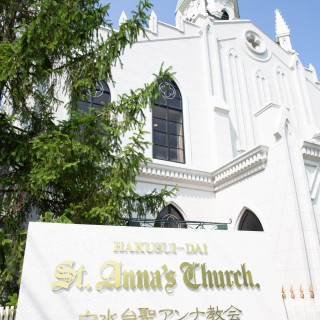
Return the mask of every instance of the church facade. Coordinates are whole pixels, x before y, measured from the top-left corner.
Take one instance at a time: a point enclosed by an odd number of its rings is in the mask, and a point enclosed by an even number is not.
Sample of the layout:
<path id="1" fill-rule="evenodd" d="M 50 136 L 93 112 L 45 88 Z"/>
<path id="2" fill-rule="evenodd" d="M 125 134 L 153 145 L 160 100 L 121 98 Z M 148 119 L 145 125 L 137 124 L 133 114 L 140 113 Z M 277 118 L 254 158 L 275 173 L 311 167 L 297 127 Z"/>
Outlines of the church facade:
<path id="1" fill-rule="evenodd" d="M 114 68 L 113 73 L 115 85 L 105 84 L 104 93 L 112 99 L 153 79 L 153 74 L 159 70 L 162 63 L 174 72 L 174 81 L 161 88 L 166 99 L 155 102 L 152 111 L 147 111 L 147 139 L 154 143 L 146 153 L 153 161 L 143 168 L 138 180 L 137 190 L 142 194 L 168 186 L 180 186 L 176 197 L 168 200 L 168 206 L 163 214 L 173 216 L 178 220 L 228 223 L 228 232 L 237 232 L 241 230 L 263 231 L 269 235 L 271 250 L 273 254 L 271 263 L 278 273 L 279 283 L 288 291 L 291 286 L 298 292 L 301 284 L 306 291 L 311 286 L 315 293 L 320 293 L 320 128 L 320 83 L 313 67 L 304 68 L 290 41 L 290 31 L 280 12 L 276 10 L 276 40 L 272 39 L 250 21 L 240 19 L 237 0 L 179 0 L 176 9 L 176 25 L 172 26 L 158 21 L 156 14 L 152 12 L 146 38 L 141 38 L 131 49 L 127 49 L 122 59 L 123 67 Z M 120 23 L 127 18 L 123 12 Z M 101 33 L 108 33 L 102 28 Z"/>

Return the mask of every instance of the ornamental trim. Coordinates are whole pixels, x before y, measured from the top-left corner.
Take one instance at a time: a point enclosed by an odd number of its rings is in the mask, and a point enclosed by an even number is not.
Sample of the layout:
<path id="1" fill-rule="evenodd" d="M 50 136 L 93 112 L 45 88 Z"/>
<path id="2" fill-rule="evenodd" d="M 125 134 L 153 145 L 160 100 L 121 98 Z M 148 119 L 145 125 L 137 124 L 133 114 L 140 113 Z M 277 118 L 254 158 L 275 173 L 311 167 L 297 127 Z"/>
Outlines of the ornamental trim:
<path id="1" fill-rule="evenodd" d="M 142 166 L 140 176 L 145 177 L 153 177 L 167 180 L 177 182 L 190 183 L 198 185 L 208 186 L 212 186 L 213 183 L 212 174 L 201 171 L 189 170 L 189 169 L 173 167 L 167 165 L 163 165 L 154 163 L 150 163 L 146 166 Z"/>
<path id="2" fill-rule="evenodd" d="M 302 148 L 302 152 L 303 158 L 309 160 L 317 162 L 320 162 L 320 145 L 315 143 L 305 141 L 303 144 Z"/>
<path id="3" fill-rule="evenodd" d="M 214 181 L 213 186 L 214 184 L 215 191 L 219 191 L 231 185 L 256 173 L 265 169 L 267 163 L 268 155 L 268 147 L 264 146 L 258 146 L 251 150 L 232 160 L 232 161 L 213 172 Z"/>
<path id="4" fill-rule="evenodd" d="M 148 178 L 152 178 L 175 182 L 208 187 L 211 190 L 217 192 L 245 178 L 265 169 L 267 163 L 268 153 L 268 147 L 264 146 L 258 146 L 251 150 L 234 159 L 213 172 L 208 172 L 192 170 L 185 168 L 179 168 L 168 165 L 153 163 L 149 163 L 147 166 L 143 165 L 139 177 Z"/>

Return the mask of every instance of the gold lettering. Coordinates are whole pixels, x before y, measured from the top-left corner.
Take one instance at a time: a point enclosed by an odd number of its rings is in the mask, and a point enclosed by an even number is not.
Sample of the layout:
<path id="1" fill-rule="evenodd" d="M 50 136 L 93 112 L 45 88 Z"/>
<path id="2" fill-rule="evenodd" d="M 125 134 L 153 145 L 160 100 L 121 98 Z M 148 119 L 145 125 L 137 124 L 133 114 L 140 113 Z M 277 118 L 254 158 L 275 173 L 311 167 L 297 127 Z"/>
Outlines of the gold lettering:
<path id="1" fill-rule="evenodd" d="M 56 278 L 64 281 L 56 281 L 51 284 L 51 290 L 54 291 L 58 291 L 62 289 L 69 289 L 70 285 L 72 284 L 76 277 L 76 271 L 72 269 L 74 262 L 75 261 L 62 261 L 56 268 L 54 273 Z"/>
<path id="2" fill-rule="evenodd" d="M 166 243 L 162 243 L 162 251 L 167 254 L 168 253 L 170 253 L 170 248 L 167 252 L 167 244 Z"/>
<path id="3" fill-rule="evenodd" d="M 207 254 L 207 245 L 205 244 L 203 244 L 204 250 L 203 249 L 204 254 Z"/>
<path id="4" fill-rule="evenodd" d="M 214 271 L 212 272 L 214 279 L 214 284 L 216 288 L 225 288 L 224 276 L 222 271 L 216 272 L 218 271 Z M 220 280 L 219 282 L 218 276 L 219 275 Z"/>
<path id="5" fill-rule="evenodd" d="M 144 250 L 141 243 L 135 242 L 135 252 L 140 252 L 144 253 Z"/>
<path id="6" fill-rule="evenodd" d="M 124 270 L 123 273 L 123 286 L 125 289 L 129 289 L 129 283 L 128 278 L 130 278 L 130 289 L 134 290 L 136 288 L 135 281 L 135 275 L 133 271 L 132 270 L 128 271 Z"/>
<path id="7" fill-rule="evenodd" d="M 183 273 L 183 280 L 186 285 L 190 288 L 194 290 L 199 288 L 200 284 L 194 283 L 196 282 L 195 275 L 195 271 L 199 266 L 199 264 L 194 263 L 192 264 L 185 262 L 180 265 L 180 269 Z"/>
<path id="8" fill-rule="evenodd" d="M 212 276 L 211 271 L 206 271 L 206 265 L 205 263 L 201 265 L 202 277 L 202 286 L 206 288 L 208 287 L 207 280 L 208 278 L 209 287 L 212 288 L 213 286 Z"/>
<path id="9" fill-rule="evenodd" d="M 232 280 L 231 282 L 231 277 L 230 277 L 233 273 L 233 271 L 225 271 L 226 281 L 228 287 L 231 288 L 233 286 L 234 282 Z"/>
<path id="10" fill-rule="evenodd" d="M 156 270 L 155 272 L 150 272 L 151 276 L 151 278 L 150 285 L 152 289 L 156 289 L 156 288 L 160 289 L 162 288 L 161 279 L 160 271 Z"/>
<path id="11" fill-rule="evenodd" d="M 146 242 L 145 244 L 146 248 L 146 252 L 148 253 L 152 253 L 153 251 L 154 250 L 150 250 L 149 247 L 149 243 Z"/>
<path id="12" fill-rule="evenodd" d="M 251 271 L 246 271 L 246 267 L 244 263 L 242 266 L 241 264 L 242 271 L 243 283 L 244 281 L 243 285 L 246 287 L 248 287 L 250 285 L 251 288 L 255 286 L 253 282 Z M 261 286 L 258 284 L 257 288 L 258 288 Z M 248 282 L 249 279 L 249 284 Z"/>
<path id="13" fill-rule="evenodd" d="M 202 251 L 199 244 L 196 245 L 195 253 L 199 252 L 197 253 L 202 254 Z"/>
<path id="14" fill-rule="evenodd" d="M 78 289 L 82 289 L 84 286 L 82 285 L 83 277 L 83 273 L 86 271 L 83 265 L 82 264 L 80 268 L 78 268 L 77 273 L 77 280 L 76 285 Z"/>
<path id="15" fill-rule="evenodd" d="M 186 245 L 186 249 L 187 253 L 194 253 L 195 249 L 193 244 L 187 243 Z"/>
<path id="16" fill-rule="evenodd" d="M 148 289 L 150 288 L 149 281 L 149 276 L 147 271 L 145 269 L 143 272 L 139 270 L 137 272 L 138 281 L 137 286 L 140 289 L 144 289 L 142 288 Z"/>
<path id="17" fill-rule="evenodd" d="M 130 242 L 128 242 L 126 248 L 127 253 L 128 251 L 133 252 L 134 252 L 134 250 L 131 245 Z"/>
<path id="18" fill-rule="evenodd" d="M 239 281 L 239 277 L 237 276 L 241 276 L 241 272 L 239 270 L 233 273 L 234 276 L 234 280 L 237 287 L 240 288 L 242 287 L 242 285 Z"/>
<path id="19" fill-rule="evenodd" d="M 173 292 L 173 289 L 176 284 L 175 276 L 175 272 L 171 270 L 168 271 L 168 269 L 166 265 L 162 265 L 163 273 L 165 276 L 165 280 L 166 278 L 167 284 L 165 286 L 165 291 L 169 294 Z"/>
<path id="20" fill-rule="evenodd" d="M 96 288 L 99 292 L 100 291 L 105 288 L 109 288 L 110 289 L 114 287 L 117 288 L 121 287 L 121 263 L 119 263 L 115 261 L 109 260 L 110 261 L 106 261 L 100 266 L 99 273 L 101 277 L 105 281 L 101 281 L 96 284 Z M 112 266 L 112 270 L 108 277 L 105 277 L 103 274 L 104 269 Z"/>
<path id="21" fill-rule="evenodd" d="M 124 247 L 123 242 L 120 242 L 114 241 L 114 250 L 112 251 L 117 252 L 118 252 L 118 249 L 121 253 L 122 252 L 124 251 Z"/>
<path id="22" fill-rule="evenodd" d="M 154 252 L 159 253 L 163 252 L 162 251 L 162 247 L 161 243 L 156 243 L 152 244 L 154 245 Z"/>

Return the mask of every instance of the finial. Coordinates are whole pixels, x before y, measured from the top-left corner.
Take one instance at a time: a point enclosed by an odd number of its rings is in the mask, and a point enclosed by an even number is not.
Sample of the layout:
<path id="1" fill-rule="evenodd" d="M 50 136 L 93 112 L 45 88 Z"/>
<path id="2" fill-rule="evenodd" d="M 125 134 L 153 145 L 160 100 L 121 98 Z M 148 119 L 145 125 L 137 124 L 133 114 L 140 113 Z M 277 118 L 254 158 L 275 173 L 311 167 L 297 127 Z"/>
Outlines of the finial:
<path id="1" fill-rule="evenodd" d="M 277 9 L 275 10 L 276 22 L 276 34 L 277 38 L 279 36 L 286 35 L 290 35 L 290 30 L 283 17 L 279 9 Z"/>
<path id="2" fill-rule="evenodd" d="M 285 293 L 284 286 L 282 286 L 282 298 L 285 299 L 286 299 L 286 294 Z"/>
<path id="3" fill-rule="evenodd" d="M 154 33 L 157 33 L 158 29 L 158 21 L 157 16 L 153 10 L 152 11 L 150 16 L 149 25 L 149 30 Z"/>
<path id="4" fill-rule="evenodd" d="M 184 30 L 184 22 L 182 13 L 179 10 L 176 15 L 176 28 L 179 30 L 183 32 Z"/>
<path id="5" fill-rule="evenodd" d="M 314 82 L 318 82 L 318 79 L 316 70 L 312 64 L 310 62 L 309 66 L 309 70 L 312 71 Z"/>
<path id="6" fill-rule="evenodd" d="M 290 52 L 294 51 L 292 49 L 290 37 L 290 30 L 284 19 L 282 15 L 278 9 L 275 10 L 276 23 L 275 21 L 276 35 L 276 39 L 282 48 L 289 52 Z"/>
<path id="7" fill-rule="evenodd" d="M 314 298 L 314 292 L 311 284 L 310 283 L 309 289 L 310 293 L 310 297 L 313 298 Z"/>
<path id="8" fill-rule="evenodd" d="M 294 299 L 295 299 L 294 291 L 292 285 L 290 286 L 291 298 Z"/>
<path id="9" fill-rule="evenodd" d="M 119 19 L 119 26 L 125 22 L 127 21 L 127 17 L 124 11 L 123 10 Z"/>
<path id="10" fill-rule="evenodd" d="M 303 300 L 304 299 L 304 295 L 302 285 L 300 285 L 300 296 Z"/>

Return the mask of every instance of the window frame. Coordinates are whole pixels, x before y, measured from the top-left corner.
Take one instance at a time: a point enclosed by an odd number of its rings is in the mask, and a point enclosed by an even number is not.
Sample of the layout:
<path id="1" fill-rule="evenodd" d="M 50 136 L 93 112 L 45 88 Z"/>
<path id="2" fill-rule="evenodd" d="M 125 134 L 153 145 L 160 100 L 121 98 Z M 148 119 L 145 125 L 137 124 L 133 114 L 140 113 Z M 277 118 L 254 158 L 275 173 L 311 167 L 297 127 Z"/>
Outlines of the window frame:
<path id="1" fill-rule="evenodd" d="M 111 93 L 110 89 L 108 85 L 104 80 L 100 80 L 99 83 L 101 83 L 103 88 L 102 95 L 101 95 L 102 97 L 105 93 L 108 97 L 108 101 L 105 101 L 95 102 L 94 99 L 98 99 L 100 97 L 93 96 L 90 94 L 86 94 L 87 99 L 81 98 L 77 103 L 77 110 L 85 113 L 90 114 L 90 109 L 93 108 L 103 108 L 104 106 L 101 102 L 105 103 L 106 105 L 110 103 L 111 101 Z M 79 104 L 80 102 L 83 106 L 86 105 L 87 107 L 86 109 L 81 107 L 80 109 Z M 96 91 L 94 92 L 97 92 L 97 84 L 96 87 Z"/>
<path id="2" fill-rule="evenodd" d="M 178 93 L 177 98 L 174 97 L 165 99 L 161 96 L 155 101 L 153 101 L 152 116 L 152 140 L 153 146 L 152 155 L 153 159 L 178 163 L 182 164 L 186 164 L 185 140 L 184 127 L 184 122 L 183 101 L 182 97 L 181 92 L 177 85 L 174 81 L 165 81 L 169 86 L 173 86 L 176 92 Z M 181 135 L 174 133 L 170 133 L 169 124 L 172 123 L 176 124 L 181 124 Z M 160 144 L 155 142 L 155 133 L 160 133 L 165 134 L 166 138 L 166 145 Z M 170 136 L 176 137 L 179 146 L 179 138 L 183 139 L 182 140 L 182 148 L 170 146 Z M 166 148 L 167 154 L 167 159 L 161 158 L 156 155 L 156 147 L 161 148 Z M 169 118 L 170 110 L 175 111 L 181 113 L 181 122 Z M 170 156 L 170 150 L 177 150 L 177 158 L 179 158 L 179 151 L 182 152 L 183 161 L 175 160 L 171 160 L 174 158 Z M 155 129 L 157 124 L 156 119 L 161 121 L 165 121 L 166 127 L 165 131 Z M 171 100 L 175 98 L 180 101 L 179 109 L 169 105 L 168 100 Z M 157 108 L 165 110 L 165 118 L 158 117 L 154 113 L 155 108 Z"/>

